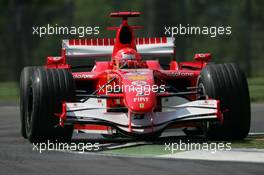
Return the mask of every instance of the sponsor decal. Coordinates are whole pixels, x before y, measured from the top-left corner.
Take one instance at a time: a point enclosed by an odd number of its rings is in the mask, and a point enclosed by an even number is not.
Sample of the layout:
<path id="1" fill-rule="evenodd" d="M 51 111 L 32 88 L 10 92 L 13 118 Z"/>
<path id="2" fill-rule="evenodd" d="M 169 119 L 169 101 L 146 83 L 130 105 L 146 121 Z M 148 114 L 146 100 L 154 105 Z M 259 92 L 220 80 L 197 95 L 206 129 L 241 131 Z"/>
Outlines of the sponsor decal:
<path id="1" fill-rule="evenodd" d="M 121 103 L 120 99 L 116 99 L 115 102 L 116 104 L 120 105 Z"/>
<path id="2" fill-rule="evenodd" d="M 57 61 L 63 58 L 61 57 L 52 57 L 52 60 Z"/>
<path id="3" fill-rule="evenodd" d="M 130 72 L 125 73 L 126 76 L 135 75 L 147 75 L 151 73 L 150 71 L 146 70 L 132 70 L 134 71 Z M 131 71 L 131 69 L 129 70 Z"/>
<path id="4" fill-rule="evenodd" d="M 134 54 L 121 53 L 122 55 L 122 59 L 130 59 L 131 60 L 136 58 Z"/>
<path id="5" fill-rule="evenodd" d="M 76 79 L 90 78 L 92 78 L 94 75 L 80 74 L 75 74 L 72 76 Z"/>
<path id="6" fill-rule="evenodd" d="M 201 54 L 201 53 L 197 55 L 201 58 L 205 58 L 206 56 L 206 54 Z"/>
<path id="7" fill-rule="evenodd" d="M 142 108 L 144 108 L 144 103 L 139 103 L 139 107 Z"/>
<path id="8" fill-rule="evenodd" d="M 192 76 L 195 74 L 192 72 L 171 72 L 167 74 L 174 77 L 187 77 Z"/>
<path id="9" fill-rule="evenodd" d="M 147 82 L 145 81 L 133 81 L 131 84 L 135 86 L 143 86 L 147 85 Z"/>
<path id="10" fill-rule="evenodd" d="M 202 101 L 198 104 L 200 105 L 211 106 L 215 106 L 216 105 L 215 101 L 209 100 L 205 100 L 203 101 Z"/>
<path id="11" fill-rule="evenodd" d="M 149 97 L 134 97 L 133 100 L 135 102 L 148 102 L 149 101 Z"/>
<path id="12" fill-rule="evenodd" d="M 128 79 L 133 81 L 140 80 L 145 80 L 148 78 L 146 76 L 140 75 L 131 75 L 126 77 L 128 78 Z"/>

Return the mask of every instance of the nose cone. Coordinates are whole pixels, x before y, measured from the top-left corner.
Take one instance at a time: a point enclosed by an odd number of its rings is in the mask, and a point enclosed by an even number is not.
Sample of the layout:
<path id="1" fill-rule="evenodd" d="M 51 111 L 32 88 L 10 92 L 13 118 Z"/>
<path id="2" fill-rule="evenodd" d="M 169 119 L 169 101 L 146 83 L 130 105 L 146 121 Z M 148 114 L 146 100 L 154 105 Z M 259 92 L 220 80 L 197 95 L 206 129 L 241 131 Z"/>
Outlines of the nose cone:
<path id="1" fill-rule="evenodd" d="M 154 84 L 153 76 L 151 71 L 151 75 L 149 74 L 140 75 L 136 74 L 131 74 L 124 79 L 123 82 L 123 89 L 125 101 L 125 103 L 129 109 L 130 110 L 136 113 L 141 113 L 152 112 L 154 109 L 156 105 L 156 96 L 152 89 Z"/>

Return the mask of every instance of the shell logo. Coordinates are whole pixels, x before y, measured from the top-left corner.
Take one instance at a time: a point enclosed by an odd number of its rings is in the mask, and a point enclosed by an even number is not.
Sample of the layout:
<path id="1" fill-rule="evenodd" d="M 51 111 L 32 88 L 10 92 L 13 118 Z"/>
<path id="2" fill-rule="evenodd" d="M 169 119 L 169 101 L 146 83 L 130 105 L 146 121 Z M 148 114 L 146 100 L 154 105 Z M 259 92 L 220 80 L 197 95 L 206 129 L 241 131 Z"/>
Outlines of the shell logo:
<path id="1" fill-rule="evenodd" d="M 128 79 L 133 81 L 140 80 L 147 80 L 147 77 L 142 75 L 130 75 L 132 76 L 128 76 Z"/>

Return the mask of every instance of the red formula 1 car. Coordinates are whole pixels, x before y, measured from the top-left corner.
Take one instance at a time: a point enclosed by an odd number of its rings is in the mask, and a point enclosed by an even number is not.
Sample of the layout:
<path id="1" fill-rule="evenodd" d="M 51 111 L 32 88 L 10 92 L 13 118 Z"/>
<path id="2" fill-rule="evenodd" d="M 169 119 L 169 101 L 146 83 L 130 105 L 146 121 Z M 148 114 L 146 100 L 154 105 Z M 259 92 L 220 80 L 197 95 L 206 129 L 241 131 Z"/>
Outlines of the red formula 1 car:
<path id="1" fill-rule="evenodd" d="M 21 112 L 21 130 L 23 137 L 27 138 L 32 142 L 41 141 L 49 139 L 64 141 L 70 141 L 74 129 L 90 132 L 98 132 L 102 134 L 120 135 L 147 139 L 159 137 L 164 130 L 171 128 L 182 128 L 188 135 L 191 127 L 202 132 L 208 139 L 241 139 L 246 137 L 250 128 L 250 103 L 247 82 L 245 76 L 236 64 L 209 64 L 211 53 L 195 54 L 193 62 L 176 62 L 175 57 L 175 51 L 174 38 L 167 37 L 139 38 L 134 37 L 133 30 L 141 27 L 128 25 L 128 17 L 139 17 L 140 12 L 120 12 L 111 13 L 111 17 L 122 17 L 122 24 L 118 27 L 111 27 L 112 30 L 116 30 L 116 38 L 81 39 L 63 40 L 61 56 L 57 57 L 47 57 L 47 64 L 41 67 L 25 67 L 21 74 L 20 86 Z M 91 71 L 88 70 L 89 65 L 74 66 L 67 63 L 67 59 L 74 59 L 78 57 L 83 59 L 96 58 L 109 58 L 108 61 L 96 61 Z M 160 59 L 164 57 L 172 57 L 168 69 L 163 69 L 158 60 L 146 60 L 145 58 L 154 57 Z M 81 68 L 87 70 L 82 72 L 75 70 Z"/>

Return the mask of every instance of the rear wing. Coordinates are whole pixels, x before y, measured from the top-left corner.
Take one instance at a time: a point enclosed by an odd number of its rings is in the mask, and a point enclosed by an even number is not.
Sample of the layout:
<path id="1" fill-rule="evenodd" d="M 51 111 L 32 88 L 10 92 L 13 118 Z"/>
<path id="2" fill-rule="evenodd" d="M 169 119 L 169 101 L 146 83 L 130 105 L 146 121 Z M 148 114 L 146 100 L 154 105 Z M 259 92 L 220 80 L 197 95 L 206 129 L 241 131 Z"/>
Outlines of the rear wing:
<path id="1" fill-rule="evenodd" d="M 113 50 L 115 42 L 115 38 L 98 38 L 96 39 L 77 39 L 63 40 L 62 43 L 62 48 L 66 50 L 65 51 L 66 56 L 71 57 L 92 57 L 96 58 L 101 57 L 111 57 Z M 175 48 L 174 41 L 175 39 L 171 37 L 156 37 L 152 38 L 135 38 L 136 47 L 139 54 L 143 56 L 173 56 L 174 54 L 174 46 Z"/>

